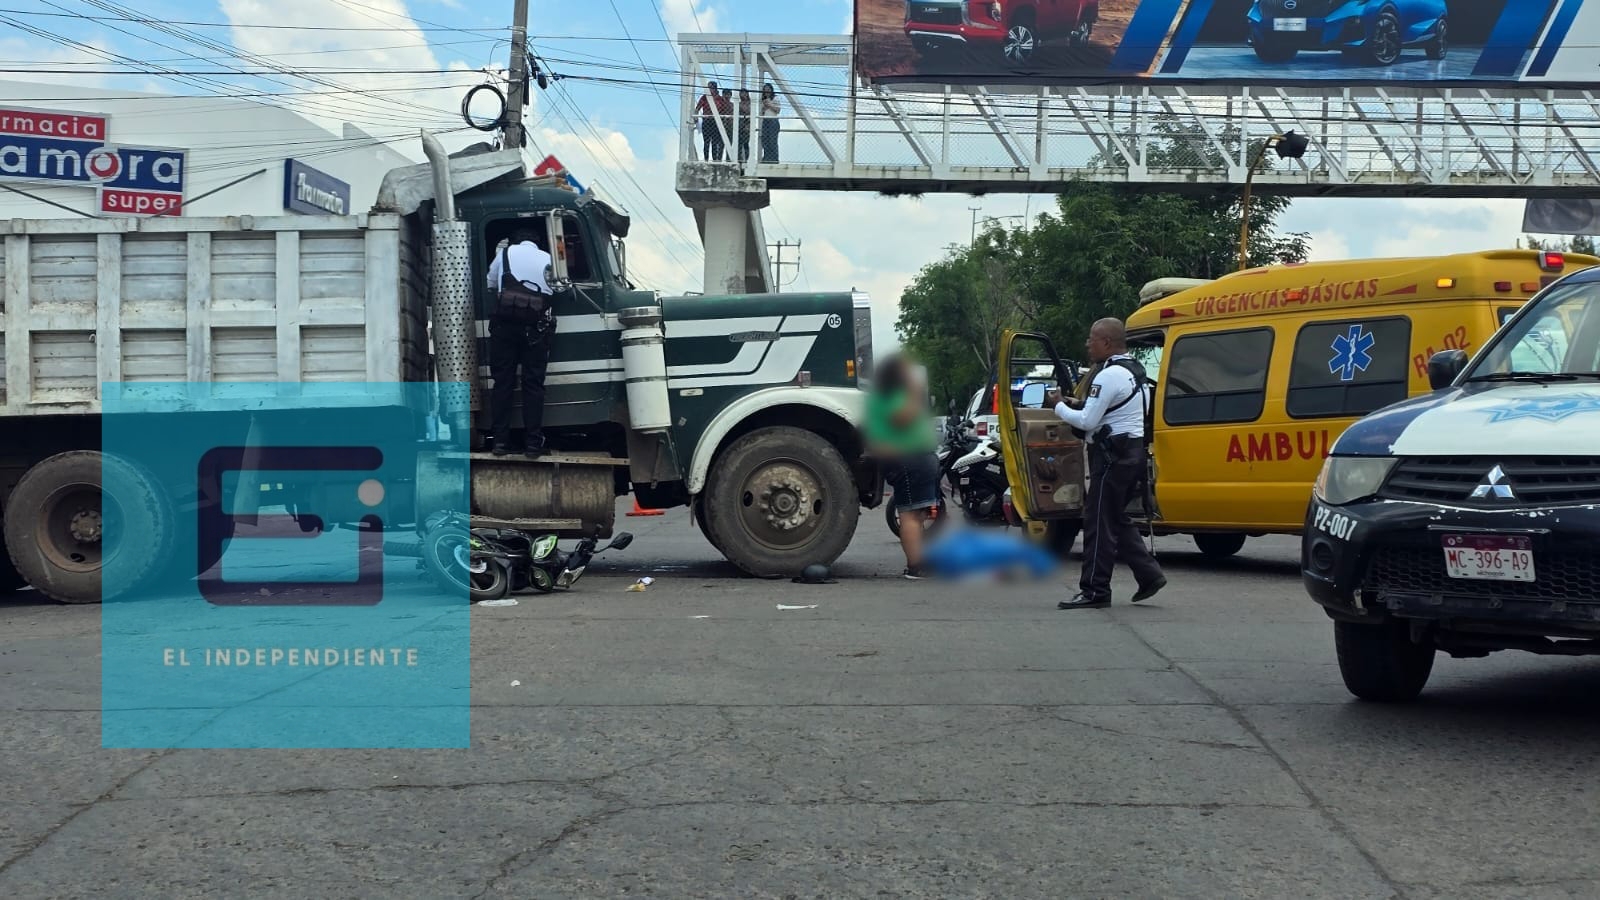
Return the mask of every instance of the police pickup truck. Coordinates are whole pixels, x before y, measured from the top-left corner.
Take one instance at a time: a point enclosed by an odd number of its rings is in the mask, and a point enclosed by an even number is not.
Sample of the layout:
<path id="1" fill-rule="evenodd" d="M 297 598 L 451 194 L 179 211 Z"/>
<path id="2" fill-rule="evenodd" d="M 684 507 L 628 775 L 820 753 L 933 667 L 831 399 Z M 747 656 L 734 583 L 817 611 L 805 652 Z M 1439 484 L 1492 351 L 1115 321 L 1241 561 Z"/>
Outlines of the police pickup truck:
<path id="1" fill-rule="evenodd" d="M 1302 543 L 1303 580 L 1310 594 L 1333 619 L 1338 662 L 1348 690 L 1364 700 L 1409 702 L 1422 691 L 1439 650 L 1456 657 L 1481 657 L 1504 648 L 1570 656 L 1600 653 L 1600 271 L 1599 267 L 1578 271 L 1547 286 L 1506 323 L 1470 362 L 1460 349 L 1438 353 L 1429 363 L 1432 393 L 1380 409 L 1355 423 L 1339 438 L 1315 485 Z"/>

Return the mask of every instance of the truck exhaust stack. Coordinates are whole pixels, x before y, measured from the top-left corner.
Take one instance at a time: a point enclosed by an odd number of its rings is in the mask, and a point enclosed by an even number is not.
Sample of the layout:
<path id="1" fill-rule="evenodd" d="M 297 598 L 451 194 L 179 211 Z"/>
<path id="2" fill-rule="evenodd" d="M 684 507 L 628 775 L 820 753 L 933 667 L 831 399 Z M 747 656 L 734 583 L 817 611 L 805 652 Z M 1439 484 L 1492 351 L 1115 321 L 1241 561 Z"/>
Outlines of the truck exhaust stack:
<path id="1" fill-rule="evenodd" d="M 439 386 L 441 414 L 456 435 L 470 433 L 472 413 L 480 405 L 477 387 L 476 328 L 470 272 L 470 233 L 468 223 L 457 219 L 448 155 L 440 142 L 430 132 L 422 131 L 422 142 L 434 176 L 435 219 L 432 227 L 433 255 L 431 294 L 433 340 Z"/>

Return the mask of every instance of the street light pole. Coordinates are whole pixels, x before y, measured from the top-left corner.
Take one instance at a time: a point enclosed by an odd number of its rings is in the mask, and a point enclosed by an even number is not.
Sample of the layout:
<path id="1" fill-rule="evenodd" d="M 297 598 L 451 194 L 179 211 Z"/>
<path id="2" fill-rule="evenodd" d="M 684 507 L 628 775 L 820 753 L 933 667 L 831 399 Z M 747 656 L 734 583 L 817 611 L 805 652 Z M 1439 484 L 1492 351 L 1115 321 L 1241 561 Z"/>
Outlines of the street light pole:
<path id="1" fill-rule="evenodd" d="M 1275 149 L 1279 157 L 1285 159 L 1299 159 L 1304 155 L 1309 143 L 1308 139 L 1291 131 L 1284 134 L 1275 135 L 1265 141 L 1253 161 L 1248 171 L 1243 193 L 1241 209 L 1241 223 L 1238 256 L 1238 270 L 1242 271 L 1249 267 L 1248 256 L 1250 209 L 1254 176 L 1261 165 L 1269 148 Z"/>

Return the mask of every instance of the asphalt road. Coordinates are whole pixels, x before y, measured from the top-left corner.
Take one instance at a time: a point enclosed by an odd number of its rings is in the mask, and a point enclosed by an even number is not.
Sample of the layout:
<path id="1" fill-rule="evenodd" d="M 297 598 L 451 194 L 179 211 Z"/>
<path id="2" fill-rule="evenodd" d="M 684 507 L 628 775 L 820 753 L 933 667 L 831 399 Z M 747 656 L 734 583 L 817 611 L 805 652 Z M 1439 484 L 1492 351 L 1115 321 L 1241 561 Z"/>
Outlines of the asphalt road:
<path id="1" fill-rule="evenodd" d="M 1151 603 L 1058 613 L 1059 584 L 909 583 L 894 577 L 902 564 L 878 512 L 868 512 L 832 586 L 734 578 L 682 516 L 623 520 L 639 539 L 568 595 L 473 611 L 473 749 L 405 751 L 143 751 L 99 749 L 99 610 L 39 603 L 25 592 L 0 605 L 0 896 L 813 897 L 1546 897 L 1593 896 L 1600 887 L 1600 801 L 1592 784 L 1600 735 L 1600 662 L 1509 655 L 1440 663 L 1422 703 L 1400 709 L 1357 704 L 1345 693 L 1333 661 L 1330 627 L 1298 585 L 1293 538 L 1258 539 L 1228 563 L 1204 562 L 1181 537 L 1158 542 L 1173 585 Z M 644 573 L 659 579 L 646 593 L 624 590 Z"/>

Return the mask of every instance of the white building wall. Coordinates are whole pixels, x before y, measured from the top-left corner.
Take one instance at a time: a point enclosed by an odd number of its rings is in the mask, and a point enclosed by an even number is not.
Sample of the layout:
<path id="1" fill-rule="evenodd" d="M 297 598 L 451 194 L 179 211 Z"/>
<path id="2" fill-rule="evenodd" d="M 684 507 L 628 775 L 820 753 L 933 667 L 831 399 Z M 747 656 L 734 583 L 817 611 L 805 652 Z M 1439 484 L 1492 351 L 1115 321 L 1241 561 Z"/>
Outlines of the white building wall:
<path id="1" fill-rule="evenodd" d="M 0 81 L 0 107 L 54 110 L 108 115 L 109 143 L 188 150 L 184 214 L 198 216 L 295 215 L 284 208 L 284 160 L 291 157 L 351 185 L 351 213 L 362 213 L 371 208 L 384 175 L 392 169 L 422 161 L 419 128 L 392 127 L 374 135 L 345 124 L 342 136 L 286 109 L 242 99 L 171 96 L 53 84 Z M 1 183 L 87 213 L 96 210 L 96 193 L 93 187 L 67 187 L 7 181 Z M 71 213 L 10 191 L 0 190 L 0 218 L 61 218 Z M 207 197 L 200 196 L 245 175 L 252 177 Z"/>

